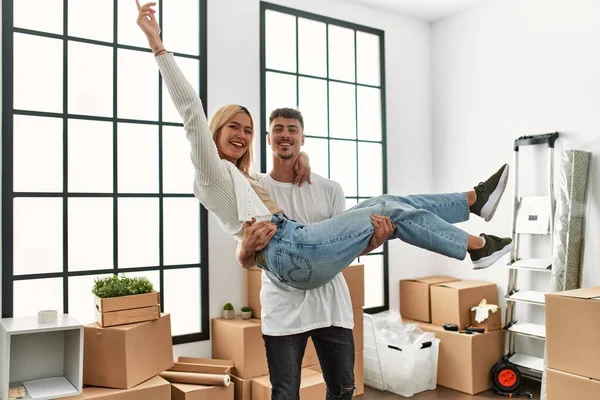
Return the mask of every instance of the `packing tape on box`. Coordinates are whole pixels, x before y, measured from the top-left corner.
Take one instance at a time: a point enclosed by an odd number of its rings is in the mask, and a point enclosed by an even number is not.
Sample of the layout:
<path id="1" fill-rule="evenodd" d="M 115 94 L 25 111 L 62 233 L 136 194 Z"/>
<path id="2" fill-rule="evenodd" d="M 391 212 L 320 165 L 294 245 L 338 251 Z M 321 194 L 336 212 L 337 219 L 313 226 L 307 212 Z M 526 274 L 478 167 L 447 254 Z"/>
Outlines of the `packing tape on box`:
<path id="1" fill-rule="evenodd" d="M 57 318 L 58 312 L 55 310 L 42 310 L 38 312 L 38 323 L 55 323 L 57 322 Z"/>
<path id="2" fill-rule="evenodd" d="M 179 372 L 165 371 L 160 374 L 160 376 L 171 383 L 181 383 L 201 385 L 212 386 L 229 386 L 231 381 L 230 376 L 225 374 L 209 374 L 199 373 Z"/>

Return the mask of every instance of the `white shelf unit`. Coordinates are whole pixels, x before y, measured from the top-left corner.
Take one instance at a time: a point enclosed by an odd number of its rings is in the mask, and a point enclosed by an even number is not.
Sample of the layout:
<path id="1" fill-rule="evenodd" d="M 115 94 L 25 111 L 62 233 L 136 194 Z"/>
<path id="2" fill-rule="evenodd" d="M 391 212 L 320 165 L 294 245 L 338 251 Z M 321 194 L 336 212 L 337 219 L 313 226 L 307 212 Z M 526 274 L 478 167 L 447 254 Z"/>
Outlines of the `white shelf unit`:
<path id="1" fill-rule="evenodd" d="M 37 317 L 5 318 L 0 320 L 0 400 L 8 400 L 9 387 L 24 386 L 27 391 L 27 396 L 23 399 L 48 400 L 82 394 L 83 358 L 83 325 L 68 315 L 62 313 L 54 323 L 38 323 Z"/>

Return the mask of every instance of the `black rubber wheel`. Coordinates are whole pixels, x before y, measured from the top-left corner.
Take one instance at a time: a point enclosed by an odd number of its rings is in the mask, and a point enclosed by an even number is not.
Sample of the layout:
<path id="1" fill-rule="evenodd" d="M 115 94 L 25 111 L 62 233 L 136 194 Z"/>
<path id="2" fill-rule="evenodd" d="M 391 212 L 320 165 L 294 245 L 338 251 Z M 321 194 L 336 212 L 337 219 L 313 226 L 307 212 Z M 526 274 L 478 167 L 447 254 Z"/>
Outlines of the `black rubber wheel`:
<path id="1" fill-rule="evenodd" d="M 493 388 L 502 393 L 518 393 L 522 384 L 522 378 L 519 370 L 514 364 L 503 360 L 494 366 L 491 375 L 491 381 Z"/>

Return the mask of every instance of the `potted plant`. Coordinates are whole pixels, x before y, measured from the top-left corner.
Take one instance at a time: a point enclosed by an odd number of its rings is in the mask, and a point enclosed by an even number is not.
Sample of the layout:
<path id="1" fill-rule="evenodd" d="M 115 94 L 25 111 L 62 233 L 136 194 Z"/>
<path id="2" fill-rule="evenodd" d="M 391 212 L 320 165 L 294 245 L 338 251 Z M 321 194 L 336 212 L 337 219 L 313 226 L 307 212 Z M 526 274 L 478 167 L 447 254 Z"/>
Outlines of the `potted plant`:
<path id="1" fill-rule="evenodd" d="M 102 279 L 96 278 L 93 285 L 92 292 L 95 297 L 96 319 L 99 324 L 104 327 L 151 320 L 160 318 L 160 300 L 159 293 L 155 291 L 152 283 L 145 277 L 130 277 L 114 275 Z"/>
<path id="2" fill-rule="evenodd" d="M 225 319 L 231 319 L 235 318 L 235 313 L 233 305 L 230 303 L 226 303 L 223 308 L 222 313 L 222 317 Z"/>
<path id="3" fill-rule="evenodd" d="M 241 315 L 243 319 L 248 319 L 252 318 L 252 310 L 250 307 L 246 306 L 245 306 L 241 308 Z"/>

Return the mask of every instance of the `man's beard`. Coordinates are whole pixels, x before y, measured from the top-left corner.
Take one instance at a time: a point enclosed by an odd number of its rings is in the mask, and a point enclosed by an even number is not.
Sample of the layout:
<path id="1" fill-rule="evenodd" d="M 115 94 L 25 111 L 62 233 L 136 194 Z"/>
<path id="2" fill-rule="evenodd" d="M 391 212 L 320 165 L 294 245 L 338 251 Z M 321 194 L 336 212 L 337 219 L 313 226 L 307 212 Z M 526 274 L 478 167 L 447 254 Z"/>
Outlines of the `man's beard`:
<path id="1" fill-rule="evenodd" d="M 286 153 L 277 152 L 277 156 L 281 159 L 287 160 L 290 159 L 294 157 L 294 152 Z"/>

